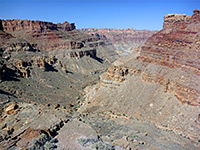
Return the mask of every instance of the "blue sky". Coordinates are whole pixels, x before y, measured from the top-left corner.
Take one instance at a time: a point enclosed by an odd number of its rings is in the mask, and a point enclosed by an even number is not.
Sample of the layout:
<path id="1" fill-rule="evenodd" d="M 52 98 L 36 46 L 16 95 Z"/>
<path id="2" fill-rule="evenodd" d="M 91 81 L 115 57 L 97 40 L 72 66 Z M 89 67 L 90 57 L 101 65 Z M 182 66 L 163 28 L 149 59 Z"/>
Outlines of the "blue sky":
<path id="1" fill-rule="evenodd" d="M 197 8 L 200 9 L 200 0 L 56 0 L 0 0 L 0 19 L 19 19 L 40 20 L 53 22 L 55 23 L 67 21 L 70 22 L 75 22 L 77 28 L 119 28 L 123 29 L 125 28 L 142 29 L 159 30 L 162 28 L 163 20 L 164 15 L 168 14 L 177 13 L 191 15 L 193 14 L 193 10 Z"/>

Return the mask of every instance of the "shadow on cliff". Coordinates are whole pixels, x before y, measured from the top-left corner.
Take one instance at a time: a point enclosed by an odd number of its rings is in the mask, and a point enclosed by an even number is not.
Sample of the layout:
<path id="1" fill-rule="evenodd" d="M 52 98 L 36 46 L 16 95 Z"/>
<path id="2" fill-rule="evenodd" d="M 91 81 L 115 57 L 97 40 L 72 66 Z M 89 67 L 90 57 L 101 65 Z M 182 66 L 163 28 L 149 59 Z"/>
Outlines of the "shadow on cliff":
<path id="1" fill-rule="evenodd" d="M 5 75 L 3 81 L 20 81 L 17 77 L 16 72 L 14 70 L 7 68 L 6 67 Z"/>
<path id="2" fill-rule="evenodd" d="M 0 94 L 5 95 L 16 97 L 14 95 L 4 91 L 0 89 Z"/>
<path id="3" fill-rule="evenodd" d="M 51 65 L 47 63 L 45 63 L 45 71 L 50 72 L 48 71 L 57 72 L 59 71 L 56 69 Z"/>
<path id="4" fill-rule="evenodd" d="M 96 60 L 102 64 L 104 61 L 104 60 L 96 56 L 94 57 L 90 57 Z"/>

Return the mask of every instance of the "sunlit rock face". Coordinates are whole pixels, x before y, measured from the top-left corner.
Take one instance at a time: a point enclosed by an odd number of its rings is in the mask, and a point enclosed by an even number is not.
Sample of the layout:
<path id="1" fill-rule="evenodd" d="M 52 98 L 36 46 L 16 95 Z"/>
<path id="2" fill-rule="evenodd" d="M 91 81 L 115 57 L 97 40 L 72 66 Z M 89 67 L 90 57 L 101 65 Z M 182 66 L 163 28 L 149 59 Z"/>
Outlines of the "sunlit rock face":
<path id="1" fill-rule="evenodd" d="M 131 55 L 122 57 L 113 63 L 113 65 L 108 68 L 107 72 L 101 75 L 101 81 L 94 88 L 89 90 L 88 95 L 88 99 L 92 101 L 87 108 L 88 111 L 93 110 L 94 106 L 97 112 L 106 111 L 111 111 L 125 113 L 131 116 L 135 116 L 155 122 L 160 127 L 169 128 L 178 133 L 183 133 L 188 136 L 197 141 L 200 131 L 199 124 L 200 90 L 200 66 L 199 62 L 200 58 L 200 15 L 199 10 L 194 10 L 194 14 L 192 16 L 180 15 L 166 15 L 164 18 L 164 22 L 163 29 L 151 36 L 144 44 L 141 48 L 139 56 Z"/>

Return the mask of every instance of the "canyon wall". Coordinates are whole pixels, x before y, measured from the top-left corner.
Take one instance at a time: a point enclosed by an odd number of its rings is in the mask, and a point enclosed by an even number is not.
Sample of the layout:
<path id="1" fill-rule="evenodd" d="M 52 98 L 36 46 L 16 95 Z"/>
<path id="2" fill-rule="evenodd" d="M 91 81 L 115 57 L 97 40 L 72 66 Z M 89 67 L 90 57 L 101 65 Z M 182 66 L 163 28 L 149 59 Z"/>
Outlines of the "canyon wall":
<path id="1" fill-rule="evenodd" d="M 98 38 L 93 38 L 86 34 L 81 33 L 77 31 L 74 23 L 69 24 L 71 23 L 66 22 L 55 24 L 51 22 L 38 21 L 26 20 L 0 20 L 0 25 L 2 29 L 0 29 L 6 33 L 12 34 L 13 36 L 18 38 L 23 39 L 32 44 L 33 43 L 35 44 L 37 49 L 44 51 L 48 51 L 56 49 L 80 49 L 86 46 L 85 43 L 89 41 L 94 41 L 92 42 L 98 41 Z"/>
<path id="2" fill-rule="evenodd" d="M 129 29 L 131 28 L 125 29 L 109 29 L 105 28 L 101 29 L 94 28 L 91 28 L 87 29 L 81 29 L 81 31 L 85 32 L 95 37 L 97 37 L 103 40 L 107 43 L 112 43 L 113 46 L 116 52 L 120 55 L 125 55 L 129 54 L 133 52 L 137 52 L 138 50 L 137 48 L 143 44 L 147 39 L 155 33 L 157 31 L 143 30 Z"/>
<path id="3" fill-rule="evenodd" d="M 164 17 L 164 29 L 160 31 L 155 35 L 148 39 L 144 46 L 141 49 L 141 54 L 139 59 L 148 62 L 170 67 L 171 68 L 180 68 L 190 73 L 187 74 L 200 75 L 200 66 L 199 61 L 200 57 L 199 53 L 200 47 L 200 40 L 199 33 L 200 29 L 199 22 L 194 21 L 194 18 L 200 18 L 200 11 L 194 10 L 193 16 L 179 15 L 175 15 L 171 18 L 175 19 L 178 23 L 171 22 L 171 24 L 166 25 L 166 21 L 168 21 L 169 15 Z M 178 89 L 176 93 L 177 98 L 189 104 L 193 102 L 194 105 L 199 106 L 200 104 L 200 92 L 198 87 L 192 85 L 191 83 L 197 82 L 199 81 L 194 81 L 192 77 L 187 79 L 187 83 L 179 84 L 178 88 L 171 88 L 174 90 Z M 183 18 L 191 18 L 189 19 L 182 19 Z M 182 21 L 178 21 L 181 19 Z M 178 26 L 178 31 L 177 29 Z"/>
<path id="4" fill-rule="evenodd" d="M 168 15 L 164 17 L 164 22 L 163 29 L 150 37 L 141 47 L 139 56 L 131 55 L 122 57 L 113 63 L 113 65 L 108 68 L 107 72 L 102 74 L 99 84 L 87 89 L 89 91 L 86 97 L 88 101 L 88 105 L 85 111 L 110 112 L 125 114 L 131 117 L 135 117 L 142 120 L 148 120 L 155 123 L 157 127 L 172 130 L 178 134 L 184 135 L 197 142 L 199 138 L 200 126 L 199 109 L 200 111 L 200 66 L 199 62 L 200 58 L 200 49 L 199 45 L 200 39 L 200 14 L 199 10 L 194 10 L 194 14 L 192 16 L 180 15 Z"/>
<path id="5" fill-rule="evenodd" d="M 93 36 L 79 30 L 76 30 L 75 24 L 71 22 L 71 24 L 66 21 L 62 23 L 55 24 L 51 22 L 38 21 L 26 20 L 0 20 L 0 39 L 1 37 L 0 45 L 0 49 L 5 56 L 9 58 L 10 54 L 8 54 L 13 52 L 28 51 L 33 51 L 31 52 L 40 51 L 46 53 L 51 57 L 58 57 L 61 62 L 69 69 L 75 70 L 84 73 L 89 74 L 98 70 L 105 70 L 112 62 L 118 58 L 118 54 L 107 44 L 102 40 L 98 37 Z M 77 59 L 84 58 L 79 61 L 85 61 L 76 66 Z M 90 66 L 90 70 L 88 72 L 88 66 Z M 87 63 L 87 65 L 82 65 L 83 63 Z"/>
<path id="6" fill-rule="evenodd" d="M 38 21 L 30 20 L 16 20 L 12 19 L 14 20 L 0 20 L 0 23 L 3 29 L 3 31 L 7 32 L 11 32 L 23 30 L 34 30 L 45 31 L 49 29 L 50 30 L 58 30 L 60 28 L 64 30 L 65 31 L 71 31 L 75 29 L 75 24 L 73 23 L 63 22 L 63 24 L 55 24 L 51 22 Z"/>

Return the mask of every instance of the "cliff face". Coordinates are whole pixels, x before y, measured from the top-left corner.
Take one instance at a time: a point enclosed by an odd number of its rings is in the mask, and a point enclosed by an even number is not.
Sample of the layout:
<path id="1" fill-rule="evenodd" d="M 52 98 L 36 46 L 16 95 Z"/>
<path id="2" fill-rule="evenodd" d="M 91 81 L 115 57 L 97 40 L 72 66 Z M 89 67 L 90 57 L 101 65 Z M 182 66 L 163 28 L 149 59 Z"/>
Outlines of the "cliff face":
<path id="1" fill-rule="evenodd" d="M 84 47 L 86 47 L 86 42 L 91 41 L 93 42 L 98 41 L 98 38 L 93 38 L 88 35 L 81 33 L 76 30 L 75 29 L 75 25 L 76 24 L 72 23 L 71 24 L 67 22 L 55 24 L 51 22 L 36 21 L 26 20 L 0 20 L 0 25 L 3 32 L 11 34 L 15 37 L 26 40 L 30 43 L 32 43 L 36 44 L 36 48 L 41 50 L 44 51 L 48 51 L 58 49 L 80 49 Z"/>
<path id="2" fill-rule="evenodd" d="M 165 16 L 164 15 L 164 20 L 163 29 L 176 28 L 182 29 L 180 28 L 185 28 L 185 25 L 190 22 L 191 18 L 191 16 L 189 16 L 182 14 L 169 14 Z"/>
<path id="3" fill-rule="evenodd" d="M 155 33 L 156 33 L 156 31 L 144 30 L 123 29 L 108 29 L 106 28 L 102 29 L 91 28 L 87 29 L 83 29 L 81 30 L 95 37 L 97 37 L 103 40 L 108 43 L 112 43 L 116 52 L 120 55 L 125 55 L 129 54 L 138 50 L 137 48 L 143 44 L 147 39 Z"/>
<path id="4" fill-rule="evenodd" d="M 200 16 L 199 11 L 195 10 L 193 16 L 179 15 L 168 15 L 164 17 L 164 29 L 160 31 L 156 34 L 151 37 L 148 40 L 142 48 L 141 51 L 140 59 L 146 62 L 154 63 L 160 65 L 167 66 L 171 68 L 180 68 L 193 74 L 200 75 L 199 53 L 200 47 L 200 36 L 199 38 L 200 25 L 197 21 Z M 198 106 L 200 105 L 200 93 L 199 88 L 195 87 L 188 83 L 179 84 L 177 82 L 175 87 L 169 85 L 169 89 L 175 92 L 178 99 L 184 102 Z M 189 83 L 190 80 L 193 84 L 194 82 L 199 84 L 198 81 L 194 81 L 193 77 L 187 79 Z"/>
<path id="5" fill-rule="evenodd" d="M 51 22 L 38 21 L 24 20 L 0 20 L 0 39 L 1 37 L 0 44 L 0 49 L 7 58 L 8 53 L 23 51 L 39 51 L 47 53 L 53 57 L 59 57 L 60 61 L 70 68 L 70 69 L 78 71 L 88 74 L 97 70 L 103 70 L 112 62 L 118 58 L 118 56 L 113 49 L 108 48 L 104 41 L 101 40 L 97 37 L 92 36 L 81 31 L 75 29 L 75 24 L 66 22 L 60 23 L 55 24 Z M 84 57 L 88 57 L 86 58 L 91 60 L 82 63 L 86 63 L 91 62 L 87 65 L 83 65 L 80 63 L 78 70 L 77 69 L 76 60 Z M 67 62 L 66 61 L 67 59 L 71 59 Z M 88 66 L 91 68 L 88 71 Z M 110 63 L 103 63 L 108 62 Z"/>
<path id="6" fill-rule="evenodd" d="M 159 128 L 165 128 L 174 130 L 177 133 L 186 135 L 195 141 L 198 141 L 200 129 L 199 111 L 200 103 L 200 66 L 199 62 L 200 58 L 200 35 L 200 14 L 199 10 L 194 10 L 194 14 L 192 16 L 180 15 L 168 15 L 164 17 L 164 24 L 163 29 L 150 37 L 141 48 L 140 56 L 131 55 L 123 57 L 114 62 L 113 66 L 109 67 L 107 72 L 101 75 L 101 80 L 88 94 L 88 100 L 90 103 L 86 109 L 89 111 L 94 107 L 97 112 L 113 111 L 127 114 L 129 116 L 136 117 L 155 122 Z"/>
<path id="7" fill-rule="evenodd" d="M 145 44 L 146 45 L 142 47 L 141 54 L 141 58 L 145 58 L 150 59 L 148 60 L 152 62 L 154 61 L 158 63 L 164 63 L 164 64 L 172 67 L 175 66 L 183 67 L 192 69 L 195 71 L 199 69 L 200 67 L 198 62 L 199 58 L 199 53 L 200 45 L 199 28 L 200 30 L 199 22 L 196 22 L 197 18 L 200 18 L 200 13 L 194 13 L 193 16 L 189 16 L 183 15 L 173 15 L 176 16 L 181 16 L 177 18 L 173 17 L 177 21 L 171 22 L 169 23 L 171 24 L 166 25 L 167 20 L 166 19 L 169 15 L 165 16 L 164 19 L 165 23 L 164 24 L 164 29 L 160 31 L 156 34 L 149 38 Z M 183 18 L 182 16 L 183 16 L 186 18 L 191 18 L 188 20 L 183 20 L 181 21 L 178 19 Z"/>
<path id="8" fill-rule="evenodd" d="M 164 20 L 163 29 L 173 29 L 171 28 L 175 29 L 177 28 L 178 29 L 185 29 L 188 25 L 192 23 L 199 22 L 199 13 L 200 13 L 198 9 L 196 9 L 193 11 L 193 15 L 192 16 L 188 16 L 184 14 L 169 14 L 165 16 L 164 15 Z"/>
<path id="9" fill-rule="evenodd" d="M 63 29 L 65 31 L 71 31 L 75 29 L 75 24 L 73 23 L 69 24 L 68 22 L 64 22 L 63 24 L 54 24 L 50 22 L 39 21 L 25 20 L 1 20 L 0 25 L 1 23 L 0 27 L 1 25 L 3 29 L 3 31 L 7 32 L 11 32 L 23 30 L 34 30 L 45 31 L 49 29 L 50 30 L 54 30 Z"/>

